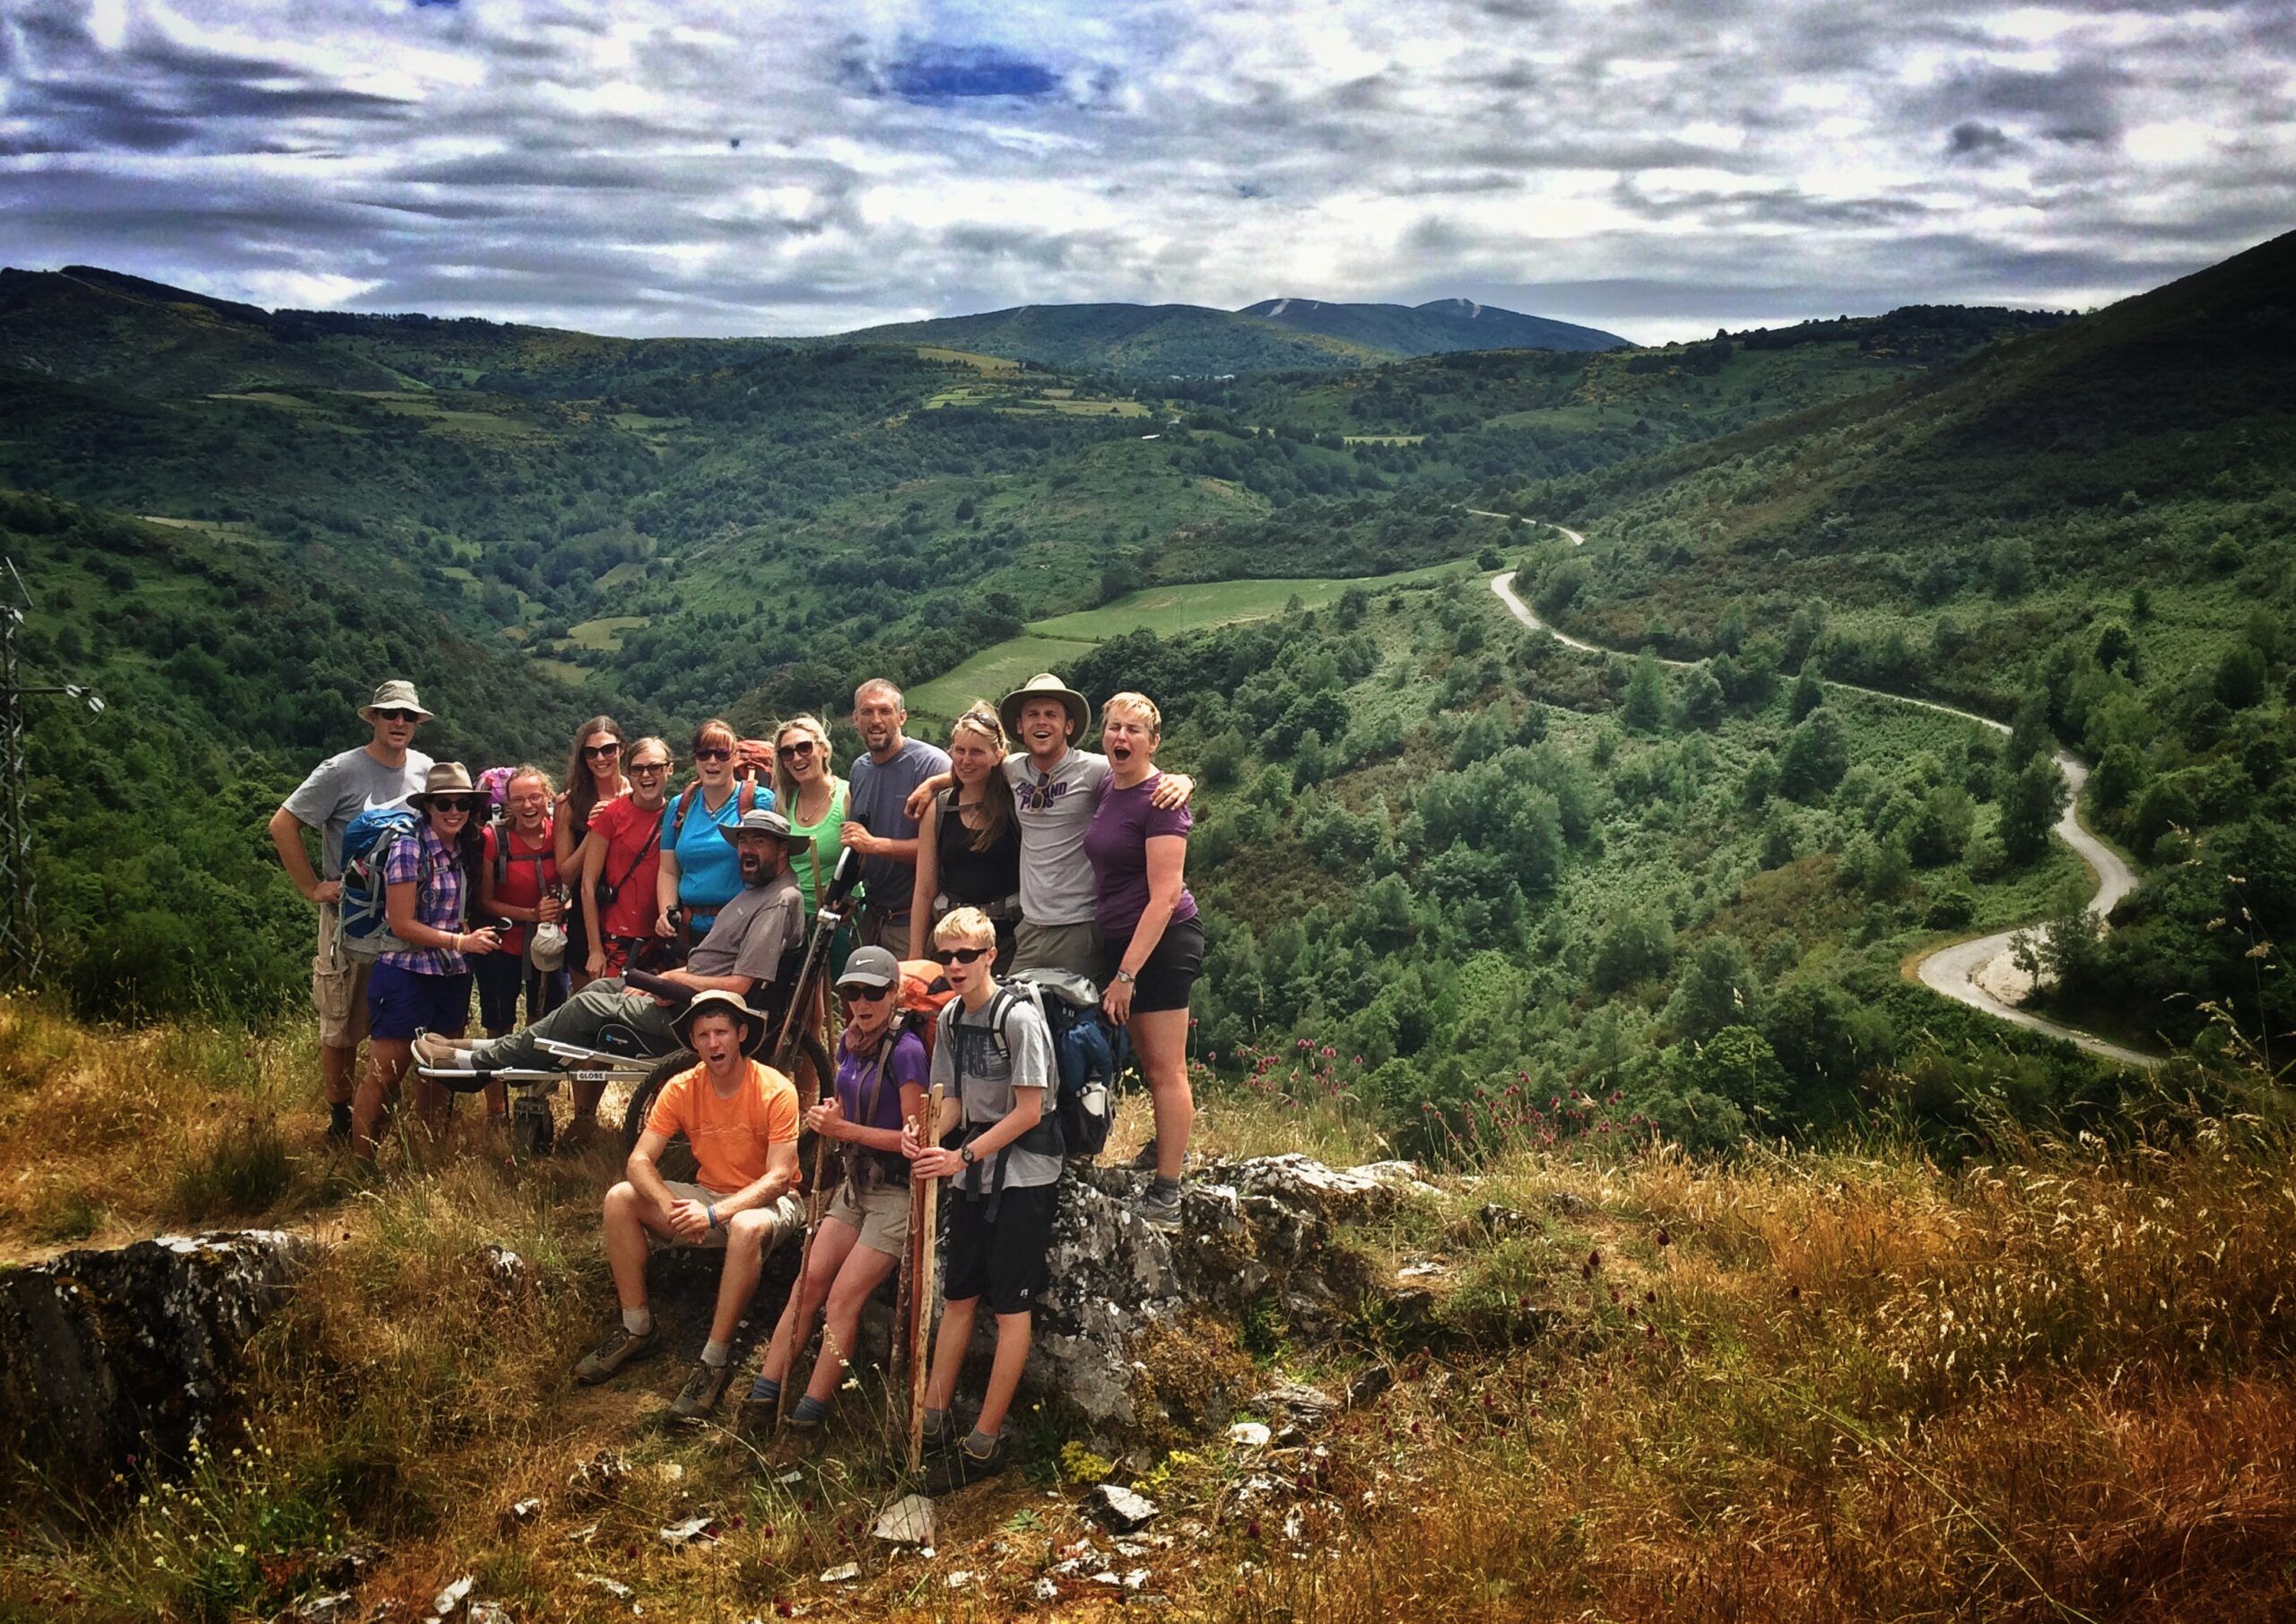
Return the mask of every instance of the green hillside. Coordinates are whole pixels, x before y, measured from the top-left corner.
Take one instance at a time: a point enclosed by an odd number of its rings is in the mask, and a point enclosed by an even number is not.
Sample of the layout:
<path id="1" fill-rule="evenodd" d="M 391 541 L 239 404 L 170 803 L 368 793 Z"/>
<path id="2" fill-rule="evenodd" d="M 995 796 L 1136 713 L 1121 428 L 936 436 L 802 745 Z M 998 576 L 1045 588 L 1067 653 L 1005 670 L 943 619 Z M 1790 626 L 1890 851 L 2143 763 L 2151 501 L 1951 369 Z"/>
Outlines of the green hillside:
<path id="1" fill-rule="evenodd" d="M 1237 314 L 1295 330 L 1358 343 L 1403 357 L 1454 352 L 1530 349 L 1570 352 L 1631 348 L 1630 342 L 1613 334 L 1458 299 L 1432 301 L 1415 307 L 1283 298 L 1249 306 Z"/>
<path id="2" fill-rule="evenodd" d="M 885 325 L 842 335 L 847 342 L 927 344 L 1008 357 L 1058 370 L 1105 371 L 1152 377 L 1361 367 L 1393 358 L 1393 352 L 1375 344 L 1292 329 L 1226 311 L 1189 305 L 1144 306 L 1112 303 L 1023 307 L 975 315 Z"/>

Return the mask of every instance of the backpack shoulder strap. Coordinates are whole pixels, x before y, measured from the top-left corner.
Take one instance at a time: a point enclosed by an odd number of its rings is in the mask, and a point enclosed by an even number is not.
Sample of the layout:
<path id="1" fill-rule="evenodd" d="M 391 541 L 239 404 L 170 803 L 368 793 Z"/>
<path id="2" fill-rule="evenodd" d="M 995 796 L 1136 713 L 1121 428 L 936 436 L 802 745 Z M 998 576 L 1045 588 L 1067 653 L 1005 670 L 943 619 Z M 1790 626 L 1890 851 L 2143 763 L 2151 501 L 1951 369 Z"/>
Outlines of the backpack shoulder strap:
<path id="1" fill-rule="evenodd" d="M 674 812 L 667 842 L 668 847 L 674 849 L 677 845 L 682 835 L 683 826 L 692 805 L 701 794 L 701 786 L 697 782 L 682 793 Z"/>

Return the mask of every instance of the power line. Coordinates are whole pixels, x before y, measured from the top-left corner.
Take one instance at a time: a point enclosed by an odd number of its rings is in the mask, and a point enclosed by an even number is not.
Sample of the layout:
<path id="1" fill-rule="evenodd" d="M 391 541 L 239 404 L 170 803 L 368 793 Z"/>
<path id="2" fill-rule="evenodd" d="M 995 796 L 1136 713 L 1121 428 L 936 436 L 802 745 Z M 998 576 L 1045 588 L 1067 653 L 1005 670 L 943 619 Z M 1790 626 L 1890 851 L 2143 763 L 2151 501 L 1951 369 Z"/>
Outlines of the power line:
<path id="1" fill-rule="evenodd" d="M 26 699 L 44 696 L 65 696 L 85 704 L 92 715 L 106 708 L 102 698 L 79 683 L 27 685 L 21 682 L 16 638 L 34 603 L 12 559 L 4 559 L 8 580 L 19 603 L 0 604 L 0 987 L 17 988 L 38 984 L 41 948 L 37 915 L 36 880 L 32 859 L 33 835 L 28 797 Z"/>

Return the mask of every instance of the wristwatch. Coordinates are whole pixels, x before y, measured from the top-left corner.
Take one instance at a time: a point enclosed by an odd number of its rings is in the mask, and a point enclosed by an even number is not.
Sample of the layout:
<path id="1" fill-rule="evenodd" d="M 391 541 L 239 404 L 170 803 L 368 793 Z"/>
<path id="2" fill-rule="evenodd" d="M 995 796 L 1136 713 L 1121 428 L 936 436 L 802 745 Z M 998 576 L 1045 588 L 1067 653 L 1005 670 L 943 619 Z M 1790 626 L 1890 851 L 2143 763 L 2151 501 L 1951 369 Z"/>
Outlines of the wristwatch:
<path id="1" fill-rule="evenodd" d="M 1120 968 L 1114 975 L 1114 980 L 1118 983 L 1129 986 L 1136 983 L 1136 977 L 1133 972 Z"/>
<path id="2" fill-rule="evenodd" d="M 959 1147 L 957 1153 L 961 1161 L 967 1166 L 972 1166 L 976 1160 L 976 1155 L 969 1144 Z"/>

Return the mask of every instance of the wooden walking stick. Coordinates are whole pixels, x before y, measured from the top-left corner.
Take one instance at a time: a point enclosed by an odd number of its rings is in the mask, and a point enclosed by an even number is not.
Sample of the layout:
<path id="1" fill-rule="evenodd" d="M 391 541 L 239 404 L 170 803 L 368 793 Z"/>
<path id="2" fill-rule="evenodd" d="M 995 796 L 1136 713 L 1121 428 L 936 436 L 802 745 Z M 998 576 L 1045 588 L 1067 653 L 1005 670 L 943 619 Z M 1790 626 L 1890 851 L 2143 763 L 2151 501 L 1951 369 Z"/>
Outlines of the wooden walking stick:
<path id="1" fill-rule="evenodd" d="M 923 1434 L 936 1261 L 937 1178 L 913 1182 L 909 1235 L 910 1289 L 909 1306 L 912 1317 L 905 1327 L 909 1342 L 908 1437 L 909 1469 L 913 1474 L 923 1471 Z M 935 1084 L 930 1092 L 926 1118 L 928 1142 L 938 1142 L 938 1112 L 944 1098 L 944 1085 Z"/>

